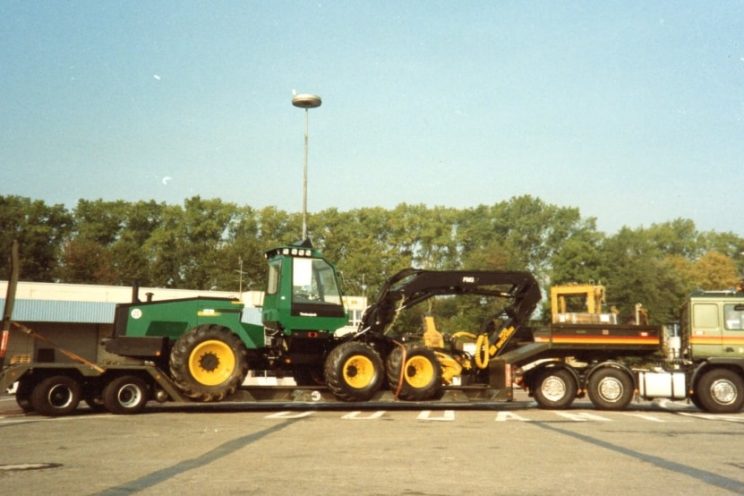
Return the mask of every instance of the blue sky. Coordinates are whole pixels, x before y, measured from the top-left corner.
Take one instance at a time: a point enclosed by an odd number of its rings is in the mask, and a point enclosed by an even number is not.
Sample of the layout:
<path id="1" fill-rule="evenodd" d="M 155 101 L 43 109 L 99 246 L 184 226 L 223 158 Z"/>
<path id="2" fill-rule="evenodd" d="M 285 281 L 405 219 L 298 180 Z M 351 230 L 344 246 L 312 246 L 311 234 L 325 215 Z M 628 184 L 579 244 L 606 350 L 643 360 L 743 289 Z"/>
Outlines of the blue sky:
<path id="1" fill-rule="evenodd" d="M 744 231 L 744 1 L 690 2 L 413 2 L 124 2 L 102 1 L 44 2 L 1 0 L 0 11 L 0 192 L 74 206 L 78 199 L 152 199 L 176 204 L 195 194 L 258 207 L 273 205 L 289 211 L 301 210 L 304 117 L 290 102 L 293 90 L 320 94 L 324 105 L 310 113 L 309 209 L 394 206 L 402 202 L 464 207 L 497 202 L 528 193 L 558 205 L 577 207 L 607 233 L 682 218 L 693 219 L 700 230 Z"/>

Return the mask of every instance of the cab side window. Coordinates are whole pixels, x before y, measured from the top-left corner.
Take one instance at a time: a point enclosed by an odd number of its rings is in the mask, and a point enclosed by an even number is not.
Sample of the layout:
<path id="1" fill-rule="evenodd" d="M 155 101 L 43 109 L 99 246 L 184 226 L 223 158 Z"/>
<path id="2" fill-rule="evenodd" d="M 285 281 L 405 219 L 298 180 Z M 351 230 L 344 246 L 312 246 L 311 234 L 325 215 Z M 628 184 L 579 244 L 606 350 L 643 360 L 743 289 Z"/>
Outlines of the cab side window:
<path id="1" fill-rule="evenodd" d="M 744 304 L 725 304 L 724 308 L 725 329 L 729 330 L 744 330 Z"/>

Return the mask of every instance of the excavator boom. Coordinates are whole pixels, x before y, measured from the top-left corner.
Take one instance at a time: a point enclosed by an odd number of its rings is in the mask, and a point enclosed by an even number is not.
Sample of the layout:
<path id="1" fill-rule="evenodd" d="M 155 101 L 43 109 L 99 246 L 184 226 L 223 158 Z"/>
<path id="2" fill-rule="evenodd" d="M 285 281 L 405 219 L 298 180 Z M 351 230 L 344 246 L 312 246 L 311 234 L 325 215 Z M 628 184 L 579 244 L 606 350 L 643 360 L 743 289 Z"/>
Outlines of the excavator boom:
<path id="1" fill-rule="evenodd" d="M 436 271 L 412 269 L 404 269 L 389 279 L 381 289 L 375 301 L 367 309 L 362 317 L 361 332 L 382 335 L 395 318 L 399 311 L 412 307 L 434 296 L 449 295 L 479 295 L 489 297 L 503 298 L 511 302 L 498 314 L 505 317 L 502 328 L 509 326 L 515 327 L 522 340 L 531 340 L 532 336 L 527 327 L 528 320 L 541 298 L 539 286 L 534 277 L 528 272 L 511 271 Z M 501 329 L 486 329 L 493 334 Z"/>

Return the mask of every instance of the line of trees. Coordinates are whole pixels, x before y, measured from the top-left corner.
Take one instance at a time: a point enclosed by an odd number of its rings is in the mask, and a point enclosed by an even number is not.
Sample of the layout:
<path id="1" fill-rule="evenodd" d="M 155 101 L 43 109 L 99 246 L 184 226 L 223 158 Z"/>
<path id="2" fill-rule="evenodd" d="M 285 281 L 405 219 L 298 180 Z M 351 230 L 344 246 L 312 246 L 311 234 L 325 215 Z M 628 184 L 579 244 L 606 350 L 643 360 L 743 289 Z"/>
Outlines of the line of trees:
<path id="1" fill-rule="evenodd" d="M 672 322 L 684 297 L 693 289 L 721 289 L 733 287 L 744 272 L 744 238 L 732 232 L 699 232 L 691 220 L 681 219 L 639 228 L 624 227 L 611 236 L 597 230 L 595 218 L 582 218 L 578 209 L 552 205 L 532 196 L 521 196 L 497 203 L 462 209 L 403 204 L 391 209 L 374 207 L 349 210 L 328 209 L 309 215 L 310 238 L 341 271 L 346 294 L 373 295 L 382 282 L 400 269 L 411 266 L 430 269 L 491 269 L 530 270 L 546 288 L 551 283 L 600 281 L 608 287 L 609 303 L 630 314 L 636 302 L 643 302 L 656 322 Z M 302 216 L 270 207 L 259 209 L 196 196 L 177 206 L 151 201 L 126 201 L 80 200 L 73 209 L 19 196 L 0 196 L 0 249 L 7 254 L 13 238 L 20 240 L 23 280 L 130 285 L 134 281 L 155 287 L 237 290 L 241 276 L 244 288 L 263 289 L 265 282 L 264 250 L 299 240 Z M 7 274 L 7 256 L 0 259 L 0 274 Z"/>

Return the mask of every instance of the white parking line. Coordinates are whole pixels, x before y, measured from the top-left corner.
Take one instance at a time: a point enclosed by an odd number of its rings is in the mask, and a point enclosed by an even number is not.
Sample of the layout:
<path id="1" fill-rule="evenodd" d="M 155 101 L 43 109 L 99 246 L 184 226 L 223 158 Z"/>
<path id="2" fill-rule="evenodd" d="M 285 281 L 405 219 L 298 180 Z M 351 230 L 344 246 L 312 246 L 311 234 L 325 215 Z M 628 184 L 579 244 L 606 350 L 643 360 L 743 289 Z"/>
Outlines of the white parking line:
<path id="1" fill-rule="evenodd" d="M 519 415 L 515 413 L 507 411 L 501 411 L 503 412 L 498 412 L 495 421 L 502 422 L 514 420 L 515 421 L 527 422 L 532 421 L 532 419 L 526 418 Z"/>
<path id="2" fill-rule="evenodd" d="M 432 410 L 423 410 L 418 414 L 417 420 L 428 421 L 455 421 L 455 410 L 444 410 L 440 416 L 432 416 Z"/>
<path id="3" fill-rule="evenodd" d="M 381 418 L 387 411 L 376 411 L 364 416 L 362 415 L 363 411 L 353 411 L 341 417 L 344 420 L 375 420 Z"/>
<path id="4" fill-rule="evenodd" d="M 611 419 L 597 415 L 589 413 L 583 412 L 578 413 L 564 412 L 558 412 L 553 412 L 560 416 L 576 422 L 595 421 L 609 422 Z"/>
<path id="5" fill-rule="evenodd" d="M 266 416 L 263 418 L 270 419 L 297 419 L 307 417 L 314 414 L 316 412 L 314 411 L 295 412 L 289 411 L 281 411 Z"/>
<path id="6" fill-rule="evenodd" d="M 655 416 L 641 413 L 631 412 L 621 412 L 625 414 L 623 415 L 640 418 L 648 421 L 660 423 L 664 423 L 667 421 Z"/>
<path id="7" fill-rule="evenodd" d="M 707 420 L 713 420 L 730 422 L 739 423 L 744 423 L 744 416 L 738 415 L 709 414 L 705 413 L 700 413 L 678 412 L 679 415 Z"/>

